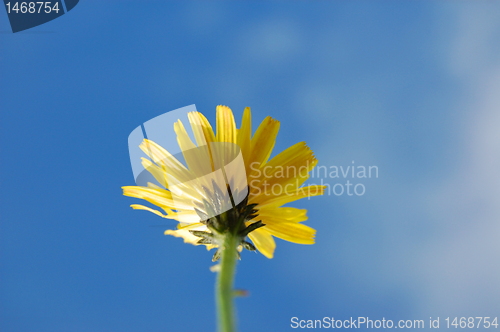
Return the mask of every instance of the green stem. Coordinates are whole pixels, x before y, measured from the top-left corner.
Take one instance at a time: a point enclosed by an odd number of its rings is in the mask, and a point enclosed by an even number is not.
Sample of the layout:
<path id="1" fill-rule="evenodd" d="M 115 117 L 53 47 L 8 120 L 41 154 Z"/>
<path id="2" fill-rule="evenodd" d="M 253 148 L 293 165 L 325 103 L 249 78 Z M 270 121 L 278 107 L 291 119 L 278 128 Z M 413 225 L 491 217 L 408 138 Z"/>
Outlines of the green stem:
<path id="1" fill-rule="evenodd" d="M 218 273 L 216 284 L 216 298 L 217 306 L 218 326 L 220 332 L 232 332 L 236 331 L 235 317 L 234 312 L 234 292 L 233 288 L 237 257 L 237 237 L 228 232 L 225 237 L 220 260 L 220 270 Z"/>

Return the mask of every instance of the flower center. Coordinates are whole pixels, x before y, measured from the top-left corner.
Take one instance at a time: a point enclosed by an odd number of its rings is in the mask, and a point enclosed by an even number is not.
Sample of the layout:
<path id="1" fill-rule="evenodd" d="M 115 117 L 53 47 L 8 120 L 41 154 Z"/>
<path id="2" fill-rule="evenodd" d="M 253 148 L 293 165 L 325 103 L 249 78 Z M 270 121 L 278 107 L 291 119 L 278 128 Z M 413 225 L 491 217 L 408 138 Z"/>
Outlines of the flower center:
<path id="1" fill-rule="evenodd" d="M 251 251 L 255 251 L 256 247 L 245 239 L 249 233 L 265 225 L 260 220 L 248 224 L 250 221 L 258 216 L 256 208 L 257 204 L 248 204 L 248 195 L 239 203 L 235 206 L 232 192 L 229 185 L 227 185 L 225 195 L 215 182 L 212 183 L 213 190 L 211 191 L 204 187 L 203 188 L 206 194 L 203 203 L 195 202 L 195 210 L 200 218 L 200 222 L 206 225 L 210 232 L 191 230 L 190 232 L 194 235 L 201 238 L 197 244 L 213 244 L 219 246 L 212 259 L 216 262 L 220 257 L 225 236 L 229 234 L 238 238 L 238 249 L 244 248 Z M 232 207 L 227 209 L 229 203 Z M 233 196 L 238 196 L 236 192 Z"/>

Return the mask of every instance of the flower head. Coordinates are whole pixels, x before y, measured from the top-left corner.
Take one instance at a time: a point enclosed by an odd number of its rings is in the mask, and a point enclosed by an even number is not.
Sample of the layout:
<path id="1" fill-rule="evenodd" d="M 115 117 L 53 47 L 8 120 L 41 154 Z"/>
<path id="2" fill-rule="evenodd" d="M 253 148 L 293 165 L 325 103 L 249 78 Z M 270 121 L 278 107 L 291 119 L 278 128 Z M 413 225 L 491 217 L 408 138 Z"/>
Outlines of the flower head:
<path id="1" fill-rule="evenodd" d="M 298 199 L 324 194 L 324 186 L 315 185 L 303 186 L 318 161 L 304 142 L 297 143 L 270 159 L 279 128 L 279 122 L 269 117 L 265 118 L 252 136 L 250 107 L 245 109 L 240 128 L 236 128 L 232 110 L 225 106 L 217 106 L 215 134 L 207 119 L 200 112 L 190 112 L 188 116 L 195 142 L 189 136 L 183 123 L 179 120 L 173 125 L 182 154 L 175 156 L 151 140 L 144 139 L 140 147 L 151 160 L 142 158 L 142 166 L 154 176 L 159 185 L 148 182 L 147 186 L 123 186 L 123 195 L 143 199 L 161 208 L 162 212 L 143 205 L 133 204 L 132 208 L 150 211 L 162 217 L 177 220 L 179 224 L 177 230 L 166 230 L 165 234 L 183 238 L 185 242 L 197 245 L 206 245 L 208 249 L 221 246 L 224 233 L 230 232 L 240 238 L 239 249 L 258 250 L 266 257 L 272 258 L 275 250 L 274 237 L 301 244 L 314 244 L 315 229 L 301 223 L 307 219 L 306 210 L 282 206 Z M 214 256 L 215 261 L 219 255 L 219 249 Z M 247 242 L 247 236 L 253 243 Z"/>

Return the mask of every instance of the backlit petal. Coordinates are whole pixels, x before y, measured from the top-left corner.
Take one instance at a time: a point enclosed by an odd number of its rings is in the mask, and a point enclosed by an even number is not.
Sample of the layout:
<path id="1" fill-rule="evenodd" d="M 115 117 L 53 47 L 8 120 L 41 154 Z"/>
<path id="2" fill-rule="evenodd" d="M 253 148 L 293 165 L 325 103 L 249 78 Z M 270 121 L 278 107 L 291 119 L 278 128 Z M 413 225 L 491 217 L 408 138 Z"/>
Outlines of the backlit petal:
<path id="1" fill-rule="evenodd" d="M 249 234 L 249 238 L 251 239 L 255 246 L 265 257 L 269 258 L 273 258 L 274 252 L 276 245 L 274 240 L 271 234 L 264 229 L 260 228 L 255 230 Z"/>

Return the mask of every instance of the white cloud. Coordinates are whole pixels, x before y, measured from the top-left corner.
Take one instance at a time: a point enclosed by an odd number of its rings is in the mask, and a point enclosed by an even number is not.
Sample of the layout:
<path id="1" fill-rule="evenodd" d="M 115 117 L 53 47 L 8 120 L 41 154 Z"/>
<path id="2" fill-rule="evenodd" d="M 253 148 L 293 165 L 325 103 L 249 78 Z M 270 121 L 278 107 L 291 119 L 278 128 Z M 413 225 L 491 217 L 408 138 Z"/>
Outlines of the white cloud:
<path id="1" fill-rule="evenodd" d="M 498 38 L 500 31 L 500 25 L 497 20 L 500 14 L 500 8 L 493 3 L 483 2 L 471 2 L 459 7 L 456 9 L 457 25 L 455 29 L 454 41 L 451 45 L 450 60 L 451 70 L 456 74 L 465 76 L 469 78 L 477 77 L 478 74 L 489 70 L 492 60 L 498 56 Z"/>
<path id="2" fill-rule="evenodd" d="M 467 92 L 456 103 L 457 114 L 466 114 L 462 122 L 465 126 L 460 144 L 463 152 L 460 162 L 444 181 L 436 185 L 437 192 L 428 200 L 428 209 L 432 211 L 439 224 L 437 236 L 430 238 L 429 244 L 422 248 L 421 261 L 416 265 L 415 272 L 421 276 L 425 291 L 421 299 L 421 312 L 432 313 L 445 312 L 449 314 L 488 315 L 500 304 L 500 285 L 498 281 L 500 274 L 500 74 L 500 62 L 494 50 L 500 41 L 500 21 L 498 21 L 498 10 L 481 6 L 467 6 L 457 15 L 458 27 L 454 41 L 451 46 L 450 59 L 452 73 L 461 75 L 463 85 Z"/>
<path id="3" fill-rule="evenodd" d="M 364 203 L 363 209 L 373 208 L 373 215 L 384 221 L 377 226 L 387 238 L 383 247 L 376 248 L 379 257 L 353 250 L 370 250 L 369 244 L 363 243 L 363 237 L 351 234 L 343 239 L 342 252 L 335 252 L 336 260 L 330 264 L 344 264 L 354 274 L 363 276 L 356 280 L 362 288 L 387 287 L 389 283 L 415 292 L 416 301 L 413 305 L 412 319 L 447 313 L 458 315 L 492 315 L 491 310 L 500 306 L 500 240 L 500 59 L 498 49 L 500 41 L 500 23 L 497 9 L 480 4 L 465 4 L 456 13 L 456 28 L 451 36 L 451 44 L 442 43 L 438 51 L 445 59 L 451 80 L 457 78 L 465 94 L 456 97 L 451 113 L 449 126 L 464 126 L 456 129 L 462 137 L 455 143 L 457 163 L 442 179 L 430 173 L 415 180 L 410 174 L 404 175 L 415 182 L 412 186 L 400 183 L 389 172 L 402 172 L 397 169 L 381 169 L 389 177 L 384 180 L 384 193 Z M 321 136 L 321 142 L 334 142 L 335 138 L 347 136 L 335 131 L 363 126 L 363 142 L 353 140 L 345 142 L 339 153 L 352 153 L 369 159 L 388 153 L 384 158 L 390 160 L 398 160 L 399 156 L 382 148 L 388 138 L 372 129 L 389 119 L 368 118 L 364 119 L 341 119 L 343 126 Z M 333 123 L 335 115 L 326 111 L 337 103 L 338 97 L 325 82 L 305 82 L 303 89 L 297 95 L 297 104 L 312 114 L 303 121 L 320 128 L 322 123 Z M 369 101 L 349 105 L 352 114 L 390 116 L 381 112 L 375 113 L 385 105 L 374 105 Z M 314 151 L 332 160 L 321 161 L 326 165 L 347 156 L 331 156 L 331 144 L 326 143 Z M 318 289 L 327 289 L 332 276 L 317 276 Z M 367 271 L 353 265 L 352 259 L 365 268 L 369 264 L 378 264 L 378 268 L 371 269 L 374 274 L 366 276 Z M 360 206 L 353 203 L 347 208 L 354 217 Z M 415 214 L 426 219 L 417 225 L 407 218 L 414 218 Z M 330 303 L 329 293 L 324 293 L 324 303 Z M 392 83 L 380 80 L 379 85 Z M 446 33 L 436 33 L 438 39 Z M 394 96 L 386 95 L 384 101 Z M 423 233 L 415 236 L 415 230 Z M 331 266 L 332 271 L 339 266 Z"/>

